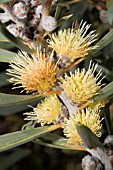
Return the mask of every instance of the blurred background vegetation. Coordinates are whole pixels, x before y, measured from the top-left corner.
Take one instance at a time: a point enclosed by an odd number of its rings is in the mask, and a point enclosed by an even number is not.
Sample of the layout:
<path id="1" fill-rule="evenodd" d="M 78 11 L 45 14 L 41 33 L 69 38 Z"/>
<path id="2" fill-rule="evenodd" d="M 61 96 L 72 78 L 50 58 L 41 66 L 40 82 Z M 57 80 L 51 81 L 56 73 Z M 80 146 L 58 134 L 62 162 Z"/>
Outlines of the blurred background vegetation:
<path id="1" fill-rule="evenodd" d="M 10 150 L 0 153 L 0 170 L 58 170 L 81 170 L 81 159 L 88 153 L 81 151 L 72 151 L 56 149 L 39 145 L 35 143 L 30 142 Z M 73 16 L 62 24 L 62 25 L 55 30 L 56 32 L 61 29 L 71 27 L 73 22 L 80 22 L 82 19 L 88 23 L 92 24 L 91 29 L 96 31 L 98 34 L 98 41 L 108 32 L 112 29 L 113 23 L 113 11 L 112 13 L 113 2 L 112 0 L 108 1 L 102 0 L 85 0 L 81 1 L 77 0 L 69 1 L 64 0 L 60 0 L 52 7 L 51 14 L 53 17 L 57 6 L 59 6 L 59 18 L 68 15 L 73 14 Z M 13 110 L 11 109 L 7 111 L 7 108 L 0 111 L 0 135 L 7 133 L 16 131 L 21 130 L 21 127 L 26 123 L 24 120 L 23 112 L 21 112 L 22 108 L 15 107 Z M 106 79 L 105 83 L 107 84 L 113 80 L 113 43 L 110 43 L 100 52 L 93 58 L 92 56 L 80 64 L 80 66 L 87 66 L 91 58 L 93 61 L 99 63 L 99 69 L 102 68 L 103 74 L 106 75 Z M 1 72 L 0 77 L 0 92 L 2 93 L 15 94 L 19 94 L 20 90 L 12 90 L 12 85 L 6 80 L 9 78 L 5 71 L 8 67 L 9 64 L 0 62 L 0 69 Z M 0 41 L 0 48 L 6 49 L 15 52 L 18 50 L 11 42 L 6 41 L 4 42 Z M 110 111 L 110 116 L 112 120 L 113 114 L 113 107 L 112 103 L 113 101 L 111 98 L 108 108 L 111 108 L 106 112 Z M 104 121 L 103 122 L 104 126 L 103 131 L 102 141 L 108 133 L 106 125 Z M 30 107 L 26 107 L 27 110 L 30 110 Z M 37 103 L 33 103 L 34 105 Z"/>

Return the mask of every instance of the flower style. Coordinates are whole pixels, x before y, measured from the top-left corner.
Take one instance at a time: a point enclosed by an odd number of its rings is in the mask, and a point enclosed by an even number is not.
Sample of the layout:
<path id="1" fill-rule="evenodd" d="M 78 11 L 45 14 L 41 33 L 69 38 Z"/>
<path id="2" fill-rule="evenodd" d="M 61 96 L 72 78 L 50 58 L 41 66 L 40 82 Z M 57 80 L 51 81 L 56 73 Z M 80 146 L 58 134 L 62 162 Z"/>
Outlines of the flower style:
<path id="1" fill-rule="evenodd" d="M 87 34 L 91 25 L 90 24 L 86 24 L 86 22 L 81 21 L 80 25 L 78 29 L 76 27 L 71 29 L 70 28 L 68 29 L 60 30 L 58 33 L 58 35 L 55 33 L 52 34 L 50 40 L 48 40 L 49 46 L 62 58 L 63 56 L 67 56 L 68 57 L 70 61 L 72 61 L 78 58 L 80 58 L 85 56 L 93 49 L 97 48 L 97 46 L 89 46 L 95 41 L 96 41 L 97 34 L 94 34 L 95 30 Z"/>
<path id="2" fill-rule="evenodd" d="M 73 144 L 80 144 L 82 141 L 78 133 L 77 134 L 76 125 L 78 123 L 80 123 L 86 126 L 91 129 L 91 131 L 99 137 L 101 136 L 101 133 L 100 132 L 96 132 L 102 127 L 100 118 L 99 114 L 99 110 L 91 110 L 90 108 L 86 108 L 86 110 L 82 109 L 81 112 L 79 110 L 76 114 L 72 114 L 72 116 L 68 119 L 66 118 L 63 125 L 64 131 L 65 136 L 68 138 L 68 143 Z"/>
<path id="3" fill-rule="evenodd" d="M 60 86 L 64 91 L 67 95 L 69 97 L 74 101 L 72 102 L 85 102 L 92 98 L 93 96 L 97 94 L 103 84 L 101 86 L 101 81 L 102 81 L 104 77 L 102 78 L 100 78 L 102 75 L 101 69 L 98 73 L 94 78 L 94 73 L 98 65 L 98 64 L 95 65 L 90 63 L 88 70 L 86 71 L 84 67 L 80 72 L 80 69 L 75 70 L 75 74 L 72 74 L 70 71 L 70 75 L 69 77 L 66 73 L 64 79 L 62 78 L 60 78 L 61 83 Z"/>
<path id="4" fill-rule="evenodd" d="M 53 123 L 51 122 L 55 122 L 59 115 L 61 110 L 61 104 L 57 96 L 58 95 L 53 94 L 55 95 L 51 95 L 45 98 L 42 102 L 37 105 L 37 107 L 33 109 L 33 112 L 28 113 L 24 113 L 24 115 L 28 115 L 26 119 L 24 120 L 35 120 L 38 122 L 36 123 L 41 123 L 41 127 L 42 126 L 47 123 L 48 124 Z"/>
<path id="5" fill-rule="evenodd" d="M 52 56 L 49 57 L 51 58 L 47 58 L 47 56 L 41 53 L 37 52 L 37 54 L 36 56 L 32 55 L 30 58 L 27 53 L 23 52 L 19 52 L 17 56 L 16 57 L 15 61 L 10 64 L 11 69 L 8 69 L 8 74 L 12 76 L 13 77 L 8 80 L 13 83 L 15 84 L 13 85 L 19 85 L 13 88 L 19 88 L 23 87 L 26 91 L 27 93 L 35 91 L 35 92 L 42 93 L 49 90 L 50 89 L 55 85 L 56 81 L 56 74 L 58 70 L 58 69 L 57 65 L 53 64 L 52 60 Z"/>

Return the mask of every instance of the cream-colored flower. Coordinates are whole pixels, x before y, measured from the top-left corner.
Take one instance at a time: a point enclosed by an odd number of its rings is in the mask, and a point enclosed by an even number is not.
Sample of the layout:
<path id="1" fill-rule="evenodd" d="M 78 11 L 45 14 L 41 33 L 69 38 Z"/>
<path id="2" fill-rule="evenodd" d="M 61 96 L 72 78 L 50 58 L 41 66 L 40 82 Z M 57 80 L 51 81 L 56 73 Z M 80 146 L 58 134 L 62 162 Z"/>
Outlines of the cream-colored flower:
<path id="1" fill-rule="evenodd" d="M 84 56 L 88 55 L 89 52 L 93 49 L 97 48 L 97 46 L 89 46 L 95 41 L 96 41 L 97 34 L 94 34 L 95 31 L 93 31 L 89 32 L 90 24 L 86 24 L 86 22 L 81 21 L 79 28 L 75 28 L 77 27 L 70 29 L 71 28 L 62 30 L 61 29 L 58 33 L 58 35 L 55 33 L 52 34 L 50 40 L 48 40 L 49 46 L 50 47 L 62 58 L 62 56 L 66 56 L 72 61 L 78 58 L 84 57 Z M 90 33 L 87 33 L 88 32 Z"/>
<path id="2" fill-rule="evenodd" d="M 84 102 L 90 99 L 95 95 L 97 94 L 101 87 L 101 82 L 104 77 L 100 79 L 101 75 L 102 77 L 101 69 L 95 77 L 94 74 L 94 73 L 98 65 L 98 64 L 95 65 L 90 63 L 88 70 L 86 71 L 84 67 L 80 72 L 80 69 L 75 70 L 75 74 L 74 74 L 70 72 L 70 76 L 69 77 L 66 73 L 64 79 L 60 77 L 61 83 L 60 85 L 61 87 L 67 95 L 69 97 L 75 102 Z"/>
<path id="3" fill-rule="evenodd" d="M 39 124 L 40 122 L 42 127 L 45 124 L 49 124 L 56 121 L 56 120 L 60 113 L 61 109 L 61 104 L 57 96 L 54 94 L 55 95 L 51 95 L 45 98 L 42 102 L 38 104 L 36 108 L 33 109 L 33 112 L 28 113 L 24 113 L 24 115 L 28 115 L 26 119 L 27 120 L 36 120 Z"/>
<path id="4" fill-rule="evenodd" d="M 75 114 L 74 114 L 68 119 L 66 118 L 63 125 L 64 131 L 65 136 L 68 138 L 68 143 L 75 144 L 80 144 L 82 140 L 81 139 L 78 133 L 77 134 L 76 125 L 78 123 L 80 123 L 86 126 L 91 129 L 91 131 L 99 137 L 101 136 L 101 133 L 100 132 L 96 132 L 102 127 L 100 118 L 99 114 L 99 110 L 91 110 L 90 108 L 86 108 L 86 110 L 82 109 L 81 112 L 79 111 Z"/>
<path id="5" fill-rule="evenodd" d="M 15 85 L 17 85 L 13 88 L 24 88 L 24 89 L 27 93 L 35 91 L 36 92 L 41 93 L 47 91 L 52 88 L 55 84 L 56 80 L 56 74 L 58 70 L 58 68 L 52 61 L 52 56 L 49 58 L 47 58 L 47 56 L 41 53 L 37 52 L 37 54 L 36 56 L 32 55 L 30 58 L 27 53 L 23 52 L 19 52 L 15 59 L 15 62 L 11 62 L 10 66 L 11 68 L 7 70 L 8 72 L 7 74 L 11 75 L 13 77 L 8 80 Z"/>

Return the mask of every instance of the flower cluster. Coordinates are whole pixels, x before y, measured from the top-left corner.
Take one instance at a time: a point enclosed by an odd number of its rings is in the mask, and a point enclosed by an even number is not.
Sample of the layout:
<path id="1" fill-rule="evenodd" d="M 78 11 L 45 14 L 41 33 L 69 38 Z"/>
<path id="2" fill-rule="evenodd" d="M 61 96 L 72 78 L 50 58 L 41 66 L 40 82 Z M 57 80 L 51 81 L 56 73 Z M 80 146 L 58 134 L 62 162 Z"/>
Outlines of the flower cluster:
<path id="1" fill-rule="evenodd" d="M 89 46 L 95 41 L 96 41 L 97 34 L 94 34 L 95 31 L 91 31 L 91 32 L 87 34 L 91 25 L 85 23 L 87 22 L 84 22 L 83 24 L 83 20 L 80 24 L 80 27 L 77 29 L 76 27 L 71 29 L 65 29 L 62 31 L 61 29 L 58 33 L 58 35 L 55 33 L 52 34 L 50 40 L 48 40 L 49 45 L 55 52 L 56 50 L 57 55 L 59 55 L 62 60 L 63 55 L 64 56 L 65 56 L 71 61 L 75 60 L 75 59 L 83 57 L 87 55 L 93 49 L 97 48 L 97 46 Z"/>
<path id="2" fill-rule="evenodd" d="M 62 87 L 62 88 L 67 95 L 68 96 L 75 102 L 84 102 L 90 99 L 95 95 L 96 95 L 98 91 L 99 91 L 101 87 L 101 81 L 103 80 L 99 78 L 102 76 L 101 69 L 99 72 L 95 77 L 94 74 L 94 73 L 97 67 L 97 63 L 95 66 L 93 63 L 91 67 L 91 63 L 90 61 L 89 69 L 86 71 L 84 67 L 80 72 L 80 69 L 75 70 L 75 72 L 74 74 L 70 72 L 70 76 L 69 77 L 66 73 L 65 76 L 65 77 L 60 79 L 61 81 L 60 87 Z"/>
<path id="3" fill-rule="evenodd" d="M 49 46 L 57 53 L 57 57 L 51 54 L 51 55 L 40 52 L 34 55 L 28 55 L 24 52 L 20 52 L 15 59 L 10 65 L 11 69 L 8 69 L 8 74 L 12 76 L 9 81 L 17 85 L 13 88 L 18 88 L 22 87 L 27 93 L 32 92 L 36 92 L 40 94 L 53 90 L 59 90 L 62 92 L 59 94 L 50 95 L 43 100 L 34 108 L 32 112 L 26 113 L 24 114 L 27 115 L 26 120 L 34 120 L 42 126 L 46 124 L 61 124 L 65 135 L 68 139 L 68 143 L 74 144 L 78 143 L 79 144 L 81 143 L 81 139 L 76 129 L 76 124 L 80 123 L 90 128 L 94 134 L 100 137 L 101 133 L 97 131 L 102 128 L 100 117 L 100 109 L 105 106 L 105 101 L 94 103 L 88 107 L 80 111 L 79 106 L 84 105 L 86 101 L 92 100 L 93 96 L 97 94 L 101 88 L 103 79 L 101 69 L 96 75 L 96 69 L 98 65 L 93 64 L 91 60 L 88 70 L 84 69 L 86 68 L 81 69 L 77 68 L 74 73 L 70 72 L 70 75 L 66 73 L 65 75 L 60 74 L 60 71 L 64 68 L 59 65 L 59 61 L 66 63 L 67 61 L 70 63 L 77 59 L 88 55 L 91 50 L 97 48 L 97 46 L 89 46 L 96 40 L 97 34 L 94 34 L 94 31 L 89 32 L 90 25 L 85 23 L 81 22 L 79 29 L 75 28 L 59 31 L 57 36 L 55 33 L 53 33 L 50 40 L 48 40 Z M 66 96 L 66 102 L 64 98 L 62 97 Z"/>
<path id="4" fill-rule="evenodd" d="M 52 88 L 55 84 L 56 80 L 56 74 L 58 70 L 58 69 L 57 65 L 53 64 L 52 60 L 52 56 L 48 59 L 49 58 L 45 55 L 41 53 L 37 52 L 37 55 L 35 56 L 32 55 L 30 58 L 27 54 L 28 53 L 22 52 L 23 53 L 19 53 L 15 59 L 15 61 L 10 64 L 11 69 L 8 69 L 8 74 L 12 76 L 9 81 L 13 83 L 15 84 L 13 85 L 19 85 L 13 88 L 18 88 L 23 87 L 26 92 L 35 92 L 33 91 L 40 93 L 47 91 Z"/>
<path id="5" fill-rule="evenodd" d="M 92 130 L 92 132 L 98 136 L 101 136 L 101 133 L 100 132 L 96 132 L 102 127 L 99 113 L 99 109 L 98 111 L 96 110 L 91 110 L 90 108 L 86 108 L 86 110 L 82 109 L 81 112 L 79 111 L 75 114 L 72 115 L 69 119 L 65 119 L 63 126 L 64 130 L 64 133 L 65 135 L 68 139 L 68 143 L 75 144 L 79 144 L 81 143 L 81 139 L 78 133 L 77 134 L 76 125 L 78 123 L 80 123 L 88 127 Z"/>
<path id="6" fill-rule="evenodd" d="M 35 120 L 39 123 L 41 123 L 41 127 L 42 126 L 47 123 L 48 124 L 52 123 L 52 122 L 56 121 L 56 120 L 58 117 L 61 111 L 61 104 L 57 96 L 54 94 L 55 95 L 50 95 L 50 96 L 45 98 L 42 102 L 37 105 L 37 107 L 33 109 L 33 112 L 27 113 L 24 114 L 27 115 L 28 115 L 26 119 L 29 120 Z"/>

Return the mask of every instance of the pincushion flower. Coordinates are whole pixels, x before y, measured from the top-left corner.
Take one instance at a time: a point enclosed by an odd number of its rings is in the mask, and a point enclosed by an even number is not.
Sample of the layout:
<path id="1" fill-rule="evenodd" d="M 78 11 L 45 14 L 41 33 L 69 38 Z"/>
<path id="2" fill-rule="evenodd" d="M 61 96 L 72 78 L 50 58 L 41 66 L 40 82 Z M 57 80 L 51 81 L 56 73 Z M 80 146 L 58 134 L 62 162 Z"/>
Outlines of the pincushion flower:
<path id="1" fill-rule="evenodd" d="M 55 51 L 56 51 L 57 55 L 58 55 L 62 58 L 64 56 L 68 57 L 69 60 L 72 61 L 78 58 L 84 57 L 84 56 L 88 55 L 89 52 L 93 49 L 97 48 L 97 46 L 89 46 L 95 41 L 96 41 L 97 34 L 94 34 L 95 31 L 94 31 L 89 32 L 89 31 L 90 26 L 91 26 L 90 24 L 86 24 L 86 22 L 81 21 L 79 28 L 75 28 L 77 27 L 70 29 L 71 28 L 62 30 L 61 29 L 58 33 L 58 35 L 55 33 L 52 34 L 50 38 L 50 40 L 48 40 L 49 46 L 50 47 Z M 87 31 L 89 33 L 87 35 Z"/>
<path id="2" fill-rule="evenodd" d="M 71 100 L 72 98 L 73 102 L 85 102 L 92 98 L 93 96 L 97 94 L 103 84 L 101 84 L 102 81 L 104 77 L 102 78 L 101 79 L 102 74 L 101 69 L 95 77 L 94 75 L 95 71 L 98 65 L 98 64 L 95 65 L 90 63 L 88 70 L 86 71 L 84 67 L 81 71 L 79 68 L 75 71 L 74 75 L 71 71 L 69 77 L 66 73 L 64 77 L 65 78 L 60 78 L 61 83 L 60 86 L 64 91 Z"/>
<path id="3" fill-rule="evenodd" d="M 91 131 L 99 137 L 101 136 L 101 133 L 100 132 L 96 132 L 102 127 L 101 122 L 103 120 L 100 120 L 99 110 L 91 110 L 90 108 L 86 108 L 86 110 L 82 109 L 82 110 L 77 112 L 76 114 L 72 114 L 70 118 L 69 119 L 65 118 L 64 125 L 63 123 L 64 134 L 68 139 L 68 143 L 75 144 L 80 144 L 82 141 L 78 133 L 77 134 L 76 125 L 78 123 L 80 123 L 86 126 L 91 129 Z"/>
<path id="4" fill-rule="evenodd" d="M 35 120 L 38 122 L 36 123 L 41 123 L 41 127 L 42 126 L 47 123 L 47 124 L 51 124 L 49 123 L 55 122 L 59 115 L 61 110 L 61 104 L 57 96 L 54 94 L 55 95 L 51 95 L 45 98 L 42 102 L 38 104 L 36 108 L 33 109 L 33 112 L 28 113 L 24 113 L 24 115 L 28 115 L 26 119 L 27 120 Z"/>
<path id="5" fill-rule="evenodd" d="M 47 58 L 44 54 L 37 52 L 37 54 L 36 56 L 32 55 L 30 58 L 27 53 L 23 52 L 19 52 L 17 56 L 16 57 L 14 62 L 11 62 L 10 66 L 11 68 L 7 70 L 8 74 L 12 76 L 13 77 L 8 80 L 15 85 L 17 85 L 13 88 L 24 88 L 24 89 L 27 93 L 35 91 L 36 92 L 41 93 L 47 91 L 52 88 L 55 84 L 56 80 L 56 74 L 58 70 L 58 69 L 57 65 L 53 64 L 52 60 L 52 56 L 49 58 Z"/>

